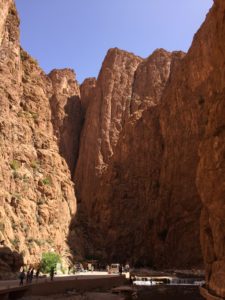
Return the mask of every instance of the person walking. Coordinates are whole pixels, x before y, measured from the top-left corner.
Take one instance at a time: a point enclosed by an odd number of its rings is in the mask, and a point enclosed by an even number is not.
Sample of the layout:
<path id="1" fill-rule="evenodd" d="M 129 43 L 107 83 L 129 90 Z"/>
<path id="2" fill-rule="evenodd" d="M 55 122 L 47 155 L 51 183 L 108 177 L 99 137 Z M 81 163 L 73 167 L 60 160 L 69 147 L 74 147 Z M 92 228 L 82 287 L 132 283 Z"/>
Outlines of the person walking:
<path id="1" fill-rule="evenodd" d="M 29 283 L 32 283 L 34 271 L 34 269 L 33 267 L 30 271 L 29 278 Z"/>
<path id="2" fill-rule="evenodd" d="M 20 281 L 19 285 L 22 286 L 23 286 L 23 282 L 25 277 L 25 273 L 24 268 L 20 271 L 19 277 Z"/>
<path id="3" fill-rule="evenodd" d="M 28 285 L 30 278 L 30 270 L 31 272 L 30 267 L 27 271 L 26 278 L 26 282 Z"/>
<path id="4" fill-rule="evenodd" d="M 50 275 L 51 281 L 53 281 L 54 275 L 54 273 L 55 271 L 53 266 L 50 271 Z"/>
<path id="5" fill-rule="evenodd" d="M 119 274 L 122 275 L 122 272 L 123 268 L 121 263 L 119 266 Z"/>
<path id="6" fill-rule="evenodd" d="M 38 267 L 35 275 L 36 279 L 36 281 L 38 281 L 40 270 L 40 268 Z"/>
<path id="7" fill-rule="evenodd" d="M 129 281 L 132 286 L 133 284 L 133 279 L 134 281 L 133 275 L 132 277 L 130 273 L 129 277 Z"/>

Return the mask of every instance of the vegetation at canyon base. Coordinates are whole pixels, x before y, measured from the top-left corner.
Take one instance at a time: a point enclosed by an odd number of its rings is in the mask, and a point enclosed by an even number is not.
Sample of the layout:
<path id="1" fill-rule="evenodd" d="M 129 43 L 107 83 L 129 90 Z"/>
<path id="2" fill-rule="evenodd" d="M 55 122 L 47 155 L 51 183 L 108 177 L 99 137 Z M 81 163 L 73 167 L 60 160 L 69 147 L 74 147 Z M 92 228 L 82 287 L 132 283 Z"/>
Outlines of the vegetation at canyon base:
<path id="1" fill-rule="evenodd" d="M 60 258 L 59 254 L 52 252 L 47 252 L 42 254 L 41 265 L 41 271 L 44 273 L 50 273 L 50 271 L 53 267 L 55 270 L 57 263 L 61 263 L 61 256 Z"/>

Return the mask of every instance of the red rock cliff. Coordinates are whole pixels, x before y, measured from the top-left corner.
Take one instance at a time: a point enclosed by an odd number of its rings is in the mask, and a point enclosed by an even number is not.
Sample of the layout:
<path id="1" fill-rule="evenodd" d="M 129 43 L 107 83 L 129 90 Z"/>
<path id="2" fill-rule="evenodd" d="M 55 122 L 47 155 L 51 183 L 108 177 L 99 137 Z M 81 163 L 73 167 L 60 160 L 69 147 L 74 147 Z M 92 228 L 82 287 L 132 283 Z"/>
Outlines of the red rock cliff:
<path id="1" fill-rule="evenodd" d="M 141 59 L 127 52 L 116 49 L 110 49 L 105 59 L 95 87 L 93 87 L 92 95 L 94 94 L 93 98 L 89 102 L 85 117 L 85 121 L 81 136 L 79 155 L 77 166 L 75 173 L 75 181 L 78 201 L 82 201 L 82 204 L 86 211 L 91 211 L 92 200 L 97 186 L 98 179 L 107 167 L 110 158 L 117 143 L 120 132 L 126 119 L 130 113 L 130 103 L 134 74 Z"/>
<path id="2" fill-rule="evenodd" d="M 168 141 L 174 137 L 172 131 L 177 118 L 172 118 L 166 107 L 173 109 L 174 94 L 171 94 L 170 86 L 174 86 L 176 79 L 172 74 L 166 87 L 166 83 L 171 71 L 177 74 L 183 54 L 179 53 L 171 54 L 161 50 L 156 52 L 146 60 L 140 64 L 135 75 L 131 104 L 139 110 L 132 116 L 122 130 L 119 140 L 106 172 L 102 175 L 101 182 L 97 195 L 92 200 L 94 209 L 92 215 L 97 224 L 97 232 L 102 232 L 103 241 L 102 248 L 106 250 L 108 258 L 124 261 L 128 259 L 137 264 L 147 264 L 159 267 L 186 267 L 199 266 L 201 262 L 201 257 L 199 239 L 199 228 L 200 202 L 195 184 L 195 175 L 197 164 L 197 147 L 199 139 L 199 131 L 192 138 L 196 145 L 192 144 L 192 149 L 189 155 L 193 168 L 189 169 L 190 161 L 186 161 L 188 153 L 181 154 L 186 151 L 186 144 L 182 144 L 185 127 L 177 124 L 177 139 L 172 142 Z M 101 244 L 101 238 L 97 233 L 95 245 Z M 163 91 L 165 95 L 162 100 L 166 104 L 159 104 Z M 192 243 L 186 245 L 186 240 L 194 237 Z M 179 152 L 180 160 L 173 159 Z M 186 185 L 194 186 L 187 192 Z M 195 118 L 199 117 L 197 109 Z M 140 71 L 148 69 L 148 73 Z M 186 166 L 187 172 L 182 174 Z M 177 108 L 175 106 L 172 116 Z M 126 257 L 129 252 L 131 257 Z M 185 253 L 181 250 L 185 247 Z"/>
<path id="3" fill-rule="evenodd" d="M 182 91 L 182 76 L 186 73 L 180 75 L 181 82 L 177 82 L 177 75 L 170 76 L 171 69 L 175 74 L 180 71 L 179 62 L 185 54 L 179 53 L 169 53 L 163 50 L 157 50 L 149 58 L 141 62 L 133 74 L 133 80 L 131 96 L 129 100 L 128 115 L 122 127 L 118 141 L 109 157 L 106 167 L 98 176 L 96 181 L 96 173 L 91 173 L 89 185 L 81 196 L 81 201 L 85 201 L 85 206 L 81 202 L 81 208 L 89 221 L 90 231 L 96 233 L 88 238 L 93 241 L 95 250 L 100 256 L 104 253 L 108 259 L 124 260 L 129 259 L 134 263 L 154 265 L 160 267 L 189 267 L 201 265 L 201 258 L 199 240 L 199 228 L 200 202 L 195 184 L 195 174 L 198 160 L 197 149 L 199 138 L 200 124 L 196 125 L 196 130 L 193 134 L 190 154 L 186 155 L 190 149 L 186 149 L 187 144 L 183 144 L 185 129 L 185 124 L 181 127 L 182 121 L 173 117 L 177 109 L 172 86 L 177 85 Z M 190 107 L 196 114 L 197 123 L 200 115 L 198 107 Z M 195 237 L 190 245 L 186 245 L 186 239 Z M 164 105 L 159 105 L 163 91 L 166 94 L 163 98 Z M 177 133 L 177 139 L 165 145 L 166 141 L 172 139 Z M 81 150 L 80 157 L 85 157 L 86 152 Z M 91 111 L 85 121 L 92 117 Z M 171 132 L 177 125 L 177 132 Z M 193 167 L 189 170 L 190 160 Z M 180 160 L 173 160 L 176 155 Z M 112 100 L 114 103 L 114 96 L 112 92 Z M 103 105 L 108 105 L 106 99 Z M 173 111 L 167 111 L 170 106 Z M 181 251 L 185 246 L 186 252 Z M 193 187 L 186 190 L 189 185 Z M 87 189 L 92 192 L 87 194 Z M 110 133 L 114 129 L 112 125 Z M 81 190 L 85 187 L 81 184 Z M 128 259 L 127 253 L 131 253 Z M 131 113 L 135 114 L 129 118 Z M 181 124 L 173 125 L 177 122 Z M 88 139 L 86 135 L 86 144 Z"/>
<path id="4" fill-rule="evenodd" d="M 57 136 L 60 153 L 65 159 L 69 167 L 71 174 L 74 172 L 78 155 L 79 147 L 79 141 L 83 120 L 83 112 L 81 104 L 80 95 L 80 89 L 78 84 L 76 80 L 76 76 L 73 70 L 69 69 L 65 69 L 61 70 L 54 70 L 48 75 L 52 82 L 54 93 L 50 100 L 51 109 L 52 113 L 52 122 L 54 130 L 55 135 Z"/>
<path id="5" fill-rule="evenodd" d="M 19 21 L 13 1 L 5 0 L 0 3 L 0 97 L 1 104 L 0 115 L 0 179 L 1 183 L 0 192 L 0 240 L 4 242 L 6 247 L 22 255 L 26 263 L 32 263 L 39 261 L 41 252 L 49 251 L 53 248 L 63 256 L 67 258 L 70 251 L 66 242 L 70 220 L 76 210 L 76 202 L 74 194 L 73 184 L 70 180 L 70 173 L 64 159 L 60 156 L 51 121 L 51 110 L 49 100 L 54 95 L 54 89 L 51 82 L 30 56 L 20 48 L 19 37 Z M 1 255 L 2 248 L 0 248 L 0 257 L 6 257 Z"/>
<path id="6" fill-rule="evenodd" d="M 208 16 L 207 20 L 195 38 L 195 42 L 193 52 L 200 48 L 202 55 L 202 65 L 199 71 L 205 91 L 205 94 L 202 100 L 204 108 L 205 133 L 200 146 L 199 151 L 200 162 L 198 167 L 197 178 L 197 184 L 203 205 L 201 220 L 201 240 L 203 255 L 205 261 L 207 276 L 207 281 L 211 294 L 216 294 L 221 297 L 225 298 L 225 242 L 224 238 L 225 232 L 225 228 L 224 223 L 225 217 L 224 196 L 225 198 L 224 179 L 224 166 L 225 136 L 224 131 L 225 125 L 224 121 L 225 105 L 225 75 L 224 71 L 225 57 L 225 5 L 224 1 L 217 0 L 214 5 Z M 208 298 L 213 299 L 213 296 Z"/>
<path id="7" fill-rule="evenodd" d="M 199 236 L 198 221 L 202 202 L 203 206 L 200 226 L 203 255 L 206 266 L 208 285 L 212 292 L 220 296 L 225 297 L 224 276 L 224 187 L 223 156 L 224 148 L 223 125 L 224 101 L 224 32 L 225 28 L 224 23 L 225 3 L 218 0 L 214 5 L 201 28 L 196 35 L 188 54 L 175 66 L 154 116 L 159 122 L 154 123 L 161 137 L 157 142 L 154 138 L 154 148 L 158 150 L 156 158 L 151 152 L 151 159 L 145 156 L 147 165 L 151 164 L 150 170 L 154 171 L 154 165 L 157 171 L 156 175 L 157 203 L 152 205 L 155 215 L 149 220 L 148 227 L 153 227 L 153 231 L 147 229 L 147 222 L 141 219 L 140 227 L 132 222 L 137 215 L 133 212 L 128 217 L 132 231 L 142 234 L 152 233 L 154 263 L 159 266 L 172 265 L 174 261 L 179 265 L 191 266 L 200 262 L 198 240 Z M 130 200 L 133 196 L 126 183 L 133 177 L 141 162 L 136 166 L 136 158 L 141 156 L 138 151 L 130 149 L 130 145 L 139 149 L 140 145 L 135 145 L 135 140 L 139 141 L 133 130 L 128 133 L 128 128 L 138 124 L 144 128 L 151 124 L 150 119 L 145 126 L 143 121 L 154 112 L 152 108 L 145 111 L 136 123 L 135 119 L 130 119 L 121 135 L 114 153 L 109 162 L 110 166 L 102 179 L 101 194 L 97 193 L 94 202 L 93 208 L 95 219 L 106 226 L 103 231 L 105 240 L 103 244 L 106 248 L 115 242 L 122 251 L 127 243 L 142 250 L 143 239 L 132 239 L 127 227 L 128 221 L 121 218 L 129 210 Z M 133 160 L 128 160 L 133 166 L 134 175 L 130 176 L 125 153 L 132 153 Z M 134 191 L 138 191 L 136 183 L 143 171 L 140 171 L 133 182 Z M 144 208 L 137 208 L 140 203 L 131 201 L 135 212 Z M 153 183 L 153 179 L 149 173 L 146 179 Z M 120 190 L 121 182 L 124 182 L 124 187 Z M 134 108 L 142 104 L 138 101 Z M 154 197 L 148 199 L 148 205 Z M 141 148 L 140 153 L 146 153 Z M 111 183 L 117 183 L 112 188 Z M 151 255 L 150 249 L 146 255 Z M 123 163 L 127 166 L 123 170 Z M 99 206 L 101 212 L 97 214 Z M 152 210 L 148 212 L 151 217 Z M 112 240 L 107 239 L 107 234 Z M 115 258 L 114 251 L 111 255 Z M 145 132 L 151 132 L 152 128 Z M 154 220 L 157 220 L 156 227 Z"/>

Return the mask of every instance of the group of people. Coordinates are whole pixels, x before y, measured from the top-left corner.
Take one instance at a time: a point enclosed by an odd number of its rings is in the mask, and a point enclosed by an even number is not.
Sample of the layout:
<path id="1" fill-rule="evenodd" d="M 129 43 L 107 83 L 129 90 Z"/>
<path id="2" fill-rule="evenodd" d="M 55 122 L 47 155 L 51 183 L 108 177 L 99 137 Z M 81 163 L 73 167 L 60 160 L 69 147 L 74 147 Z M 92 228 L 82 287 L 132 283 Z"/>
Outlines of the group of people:
<path id="1" fill-rule="evenodd" d="M 31 267 L 26 271 L 25 272 L 25 267 L 22 267 L 20 271 L 19 277 L 20 283 L 18 284 L 23 285 L 25 280 L 27 284 L 31 284 L 34 277 L 36 278 L 36 282 L 38 280 L 40 271 L 40 267 L 39 269 L 38 267 L 36 271 L 33 267 Z"/>

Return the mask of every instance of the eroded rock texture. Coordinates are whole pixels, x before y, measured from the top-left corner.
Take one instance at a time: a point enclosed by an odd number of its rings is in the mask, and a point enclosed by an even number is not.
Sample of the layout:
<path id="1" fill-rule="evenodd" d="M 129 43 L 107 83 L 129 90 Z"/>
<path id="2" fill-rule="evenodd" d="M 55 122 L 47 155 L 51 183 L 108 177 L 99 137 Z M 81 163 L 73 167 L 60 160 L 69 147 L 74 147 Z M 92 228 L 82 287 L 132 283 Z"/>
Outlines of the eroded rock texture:
<path id="1" fill-rule="evenodd" d="M 79 155 L 77 166 L 75 173 L 75 181 L 78 201 L 82 201 L 82 204 L 87 213 L 91 212 L 92 200 L 94 196 L 97 185 L 98 179 L 107 167 L 108 162 L 112 154 L 118 140 L 120 132 L 126 119 L 130 114 L 130 104 L 134 75 L 138 65 L 141 61 L 141 58 L 127 52 L 116 49 L 110 49 L 105 59 L 100 73 L 97 82 L 92 85 L 91 95 L 87 97 L 82 88 L 85 101 L 83 103 L 89 103 L 85 117 L 85 121 L 81 136 Z M 93 99 L 91 99 L 93 94 Z"/>
<path id="2" fill-rule="evenodd" d="M 196 38 L 195 44 L 197 48 L 201 50 L 204 55 L 202 62 L 202 70 L 200 70 L 202 78 L 202 83 L 206 92 L 205 96 L 202 100 L 204 105 L 205 133 L 199 149 L 200 162 L 198 167 L 197 180 L 198 189 L 203 203 L 203 208 L 201 218 L 201 241 L 207 274 L 208 288 L 221 297 L 225 297 L 225 208 L 224 203 L 225 195 L 224 182 L 225 167 L 224 163 L 225 143 L 225 121 L 224 117 L 225 109 L 225 74 L 224 70 L 225 58 L 225 21 L 224 17 L 225 13 L 225 5 L 224 1 L 216 1 L 205 23 Z"/>
<path id="3" fill-rule="evenodd" d="M 201 258 L 199 240 L 199 225 L 200 203 L 195 184 L 195 173 L 197 165 L 197 147 L 199 139 L 199 123 L 192 137 L 192 147 L 190 154 L 186 148 L 185 135 L 186 125 L 184 121 L 174 116 L 177 110 L 177 102 L 171 87 L 176 85 L 175 90 L 182 89 L 181 82 L 177 82 L 175 75 L 171 75 L 165 90 L 165 81 L 169 78 L 170 70 L 178 75 L 182 53 L 174 53 L 170 60 L 163 65 L 159 63 L 158 67 L 162 72 L 170 66 L 167 78 L 160 82 L 156 75 L 155 80 L 149 80 L 149 94 L 154 95 L 148 104 L 150 108 L 139 111 L 130 119 L 122 132 L 121 137 L 111 163 L 107 183 L 102 179 L 101 191 L 97 196 L 97 204 L 107 206 L 108 218 L 102 227 L 110 229 L 102 236 L 109 237 L 103 240 L 106 248 L 106 253 L 110 253 L 114 259 L 125 261 L 128 253 L 132 253 L 130 258 L 133 263 L 152 265 L 156 267 L 189 267 L 201 265 Z M 144 73 L 140 78 L 136 77 L 136 86 L 147 80 Z M 143 88 L 134 90 L 134 94 L 143 93 Z M 194 238 L 191 243 L 187 245 L 186 240 Z M 187 124 L 187 136 L 191 129 Z M 196 113 L 197 123 L 199 117 L 197 108 Z M 164 95 L 160 103 L 160 97 L 164 91 Z M 190 160 L 193 168 L 189 170 Z M 150 78 L 155 74 L 150 72 Z M 172 133 L 175 127 L 177 132 Z M 146 64 L 150 64 L 147 59 Z M 185 252 L 181 250 L 185 248 Z"/>
<path id="4" fill-rule="evenodd" d="M 57 137 L 60 151 L 60 153 L 65 159 L 69 167 L 71 174 L 74 172 L 76 164 L 79 148 L 79 139 L 82 126 L 83 118 L 83 113 L 81 105 L 80 94 L 80 89 L 78 84 L 76 80 L 75 81 L 76 76 L 73 70 L 67 69 L 61 70 L 54 70 L 48 75 L 52 82 L 54 93 L 50 100 L 50 102 L 52 113 L 52 121 L 54 132 Z"/>
<path id="5" fill-rule="evenodd" d="M 107 171 L 102 177 L 100 186 L 95 199 L 91 232 L 98 232 L 93 237 L 93 242 L 98 254 L 104 255 L 105 259 L 111 261 L 119 261 L 124 262 L 128 261 L 133 265 L 153 265 L 153 240 L 151 236 L 153 233 L 159 188 L 160 167 L 161 163 L 163 148 L 163 142 L 160 130 L 158 106 L 153 106 L 146 111 L 142 112 L 137 112 L 128 122 L 123 129 L 112 159 L 110 163 Z M 97 234 L 101 231 L 101 235 Z M 98 211 L 102 212 L 100 215 Z"/>
<path id="6" fill-rule="evenodd" d="M 119 256 L 115 249 L 120 249 L 122 254 L 130 247 L 132 258 L 137 258 L 138 249 L 143 258 L 152 259 L 155 266 L 184 266 L 188 267 L 200 264 L 198 223 L 202 201 L 203 206 L 200 225 L 203 255 L 206 266 L 207 280 L 210 290 L 220 296 L 225 297 L 224 248 L 224 117 L 224 89 L 225 85 L 224 74 L 224 34 L 225 27 L 224 20 L 225 6 L 224 2 L 217 0 L 203 25 L 194 38 L 193 43 L 187 55 L 179 62 L 175 63 L 167 85 L 163 93 L 160 105 L 145 109 L 140 117 L 137 113 L 127 121 L 118 141 L 99 186 L 100 192 L 96 193 L 93 207 L 95 221 L 103 231 L 104 241 L 99 234 L 96 238 L 99 248 L 105 248 L 106 255 L 123 260 L 124 255 Z M 143 134 L 153 118 L 157 119 L 147 131 L 149 139 L 153 137 L 153 148 L 158 150 L 154 156 L 149 145 L 149 158 L 135 131 Z M 133 195 L 142 186 L 140 177 L 147 172 L 146 183 L 150 177 L 148 197 L 143 202 L 132 201 Z M 142 253 L 142 244 L 147 241 L 148 254 Z M 145 168 L 143 174 L 141 159 L 146 162 L 149 174 Z M 154 177 L 156 194 L 151 190 Z M 142 217 L 146 214 L 150 216 L 149 221 Z M 142 107 L 140 100 L 135 107 Z M 153 128 L 158 132 L 156 140 Z M 133 185 L 133 194 L 130 187 L 130 180 Z M 146 139 L 142 138 L 142 143 L 146 144 Z M 195 185 L 197 171 L 197 187 Z M 126 224 L 131 226 L 130 232 Z M 150 175 L 156 170 L 155 176 Z M 136 159 L 140 162 L 136 166 Z M 143 125 L 146 118 L 147 124 Z M 138 126 L 143 129 L 138 131 Z M 130 204 L 134 209 L 129 209 Z M 145 199 L 142 194 L 141 199 Z M 156 200 L 154 204 L 150 202 Z"/>
<path id="7" fill-rule="evenodd" d="M 91 102 L 93 101 L 95 94 L 96 82 L 97 84 L 96 78 L 92 77 L 94 78 L 89 78 L 85 79 L 83 83 L 81 84 L 80 88 L 80 92 L 82 100 L 82 106 L 84 114 L 85 114 L 90 103 Z"/>
<path id="8" fill-rule="evenodd" d="M 200 202 L 195 184 L 195 175 L 198 158 L 197 150 L 200 133 L 200 110 L 197 97 L 197 104 L 191 104 L 189 114 L 196 113 L 196 121 L 191 128 L 193 120 L 189 117 L 183 120 L 182 113 L 178 111 L 186 100 L 188 93 L 188 87 L 183 91 L 185 72 L 179 63 L 185 54 L 179 52 L 169 53 L 161 49 L 156 51 L 148 59 L 140 61 L 132 74 L 132 84 L 127 106 L 125 106 L 125 116 L 114 144 L 105 159 L 101 152 L 97 152 L 98 163 L 92 159 L 93 151 L 100 140 L 95 127 L 95 143 L 83 149 L 81 143 L 80 162 L 90 155 L 89 161 L 93 164 L 91 173 L 87 174 L 81 184 L 77 186 L 81 203 L 82 219 L 86 219 L 89 227 L 88 232 L 96 234 L 90 234 L 89 239 L 94 245 L 90 251 L 100 256 L 104 255 L 106 259 L 124 261 L 129 259 L 132 263 L 153 265 L 159 267 L 189 267 L 201 265 L 199 238 L 199 228 Z M 97 107 L 96 102 L 99 102 L 99 93 L 95 95 L 95 114 L 105 118 L 105 113 L 101 113 L 101 107 L 115 105 L 117 93 L 111 88 L 111 102 L 106 98 L 100 98 L 102 102 L 101 106 Z M 90 105 L 86 115 L 84 128 L 88 129 L 87 125 L 90 121 L 95 123 L 96 118 L 92 119 L 93 113 Z M 107 55 L 97 84 L 101 80 L 107 65 L 107 72 L 115 72 L 113 68 L 109 69 L 108 64 L 109 57 Z M 116 126 L 108 121 L 104 134 L 108 131 L 109 136 L 113 136 Z M 176 94 L 180 89 L 183 93 L 179 109 L 177 105 L 177 98 Z M 79 181 L 82 177 L 79 168 L 75 174 Z M 191 143 L 186 142 L 186 137 L 190 135 L 192 130 Z M 110 50 L 124 57 L 127 53 Z M 84 133 L 84 140 L 86 144 L 91 140 Z M 190 238 L 194 240 L 190 245 L 186 245 L 186 240 Z M 165 95 L 162 101 L 166 104 L 160 105 L 161 96 L 164 91 Z M 104 95 L 108 86 L 102 86 L 102 94 Z M 123 71 L 123 65 L 117 65 L 118 69 Z M 90 168 L 84 163 L 81 169 Z M 120 83 L 114 85 L 121 91 Z M 89 126 L 90 132 L 94 126 Z M 110 118 L 114 119 L 113 112 Z M 185 247 L 185 253 L 181 250 Z M 171 70 L 174 75 L 170 76 Z"/>
<path id="9" fill-rule="evenodd" d="M 66 257 L 70 254 L 66 242 L 70 220 L 76 209 L 76 203 L 73 184 L 70 180 L 70 172 L 64 159 L 60 156 L 56 138 L 53 131 L 51 111 L 49 100 L 55 94 L 51 81 L 43 72 L 29 55 L 20 48 L 19 41 L 19 21 L 13 1 L 1 1 L 0 8 L 0 99 L 1 103 L 0 116 L 0 179 L 1 183 L 0 190 L 0 239 L 11 251 L 22 254 L 26 263 L 39 261 L 42 252 L 54 249 Z"/>

